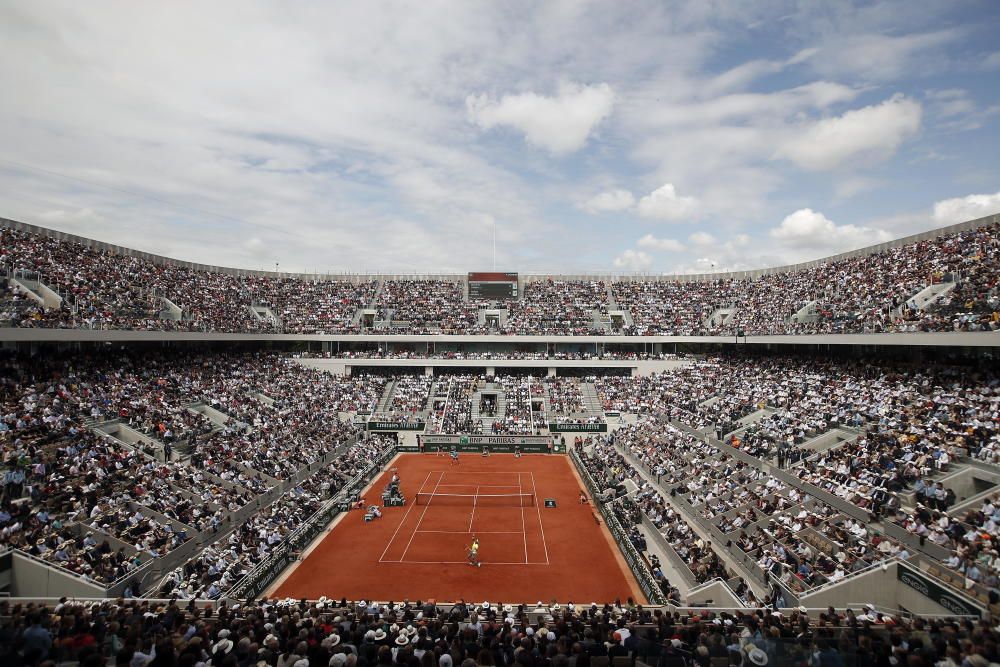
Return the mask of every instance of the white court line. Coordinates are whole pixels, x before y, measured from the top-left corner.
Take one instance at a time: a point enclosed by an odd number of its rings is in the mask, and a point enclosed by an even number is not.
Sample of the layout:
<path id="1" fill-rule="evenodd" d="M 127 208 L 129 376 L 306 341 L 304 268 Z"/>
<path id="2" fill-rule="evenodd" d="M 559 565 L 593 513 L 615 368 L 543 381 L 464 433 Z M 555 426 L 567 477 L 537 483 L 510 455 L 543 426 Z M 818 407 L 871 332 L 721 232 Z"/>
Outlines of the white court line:
<path id="1" fill-rule="evenodd" d="M 487 485 L 483 484 L 479 485 L 469 483 L 471 484 L 441 484 L 439 488 L 462 487 L 467 487 L 476 486 L 479 488 L 513 488 L 520 485 L 513 484 L 499 485 Z"/>
<path id="2" fill-rule="evenodd" d="M 477 485 L 475 494 L 473 498 L 473 506 L 470 518 L 469 528 L 469 532 L 471 535 L 473 525 L 476 507 L 478 497 L 479 493 L 479 488 Z"/>
<path id="3" fill-rule="evenodd" d="M 520 507 L 520 511 L 522 523 L 522 534 L 524 546 L 525 561 L 526 565 L 528 562 L 528 551 L 526 537 L 526 527 L 524 515 L 524 507 L 522 502 Z M 523 498 L 523 489 L 521 485 L 521 476 L 518 472 L 518 482 L 519 494 L 522 494 L 522 500 Z"/>
<path id="4" fill-rule="evenodd" d="M 453 467 L 448 470 L 444 471 L 450 473 L 457 472 L 466 475 L 483 475 L 492 476 L 504 474 L 514 475 L 515 476 L 520 473 L 517 471 L 491 471 L 487 470 L 483 471 L 459 470 L 455 470 Z M 431 471 L 434 473 L 441 472 L 443 471 Z"/>
<path id="5" fill-rule="evenodd" d="M 535 500 L 536 510 L 538 515 L 539 525 L 543 541 L 543 545 L 545 552 L 546 560 L 546 564 L 549 564 L 549 558 L 547 548 L 547 543 L 544 534 L 544 528 L 542 524 L 542 520 L 540 510 L 533 472 L 528 472 L 531 476 L 532 482 L 533 495 Z"/>
<path id="6" fill-rule="evenodd" d="M 409 541 L 401 557 L 400 562 L 404 560 L 407 552 L 410 547 L 418 529 L 426 513 L 430 506 L 430 502 L 421 514 L 416 525 Z M 438 485 L 446 473 L 442 472 L 438 480 Z M 437 489 L 437 484 L 432 492 L 432 497 Z"/>
<path id="7" fill-rule="evenodd" d="M 471 531 L 460 531 L 438 530 L 417 530 L 416 533 L 428 533 L 451 534 L 471 535 Z M 497 534 L 522 534 L 522 531 L 476 531 L 476 535 Z"/>
<path id="8" fill-rule="evenodd" d="M 451 564 L 468 564 L 467 560 L 459 561 L 426 561 L 402 560 L 400 561 L 387 561 L 389 562 L 407 564 L 432 564 L 436 565 Z M 533 565 L 546 566 L 550 564 L 546 562 L 498 562 L 482 561 L 483 565 L 506 565 L 518 566 Z"/>
<path id="9" fill-rule="evenodd" d="M 397 535 L 409 514 L 415 504 L 411 503 L 388 543 L 385 549 L 380 557 L 379 562 L 383 562 L 383 559 Z M 418 494 L 422 490 L 426 483 L 432 473 L 428 471 L 428 473 L 418 490 Z"/>

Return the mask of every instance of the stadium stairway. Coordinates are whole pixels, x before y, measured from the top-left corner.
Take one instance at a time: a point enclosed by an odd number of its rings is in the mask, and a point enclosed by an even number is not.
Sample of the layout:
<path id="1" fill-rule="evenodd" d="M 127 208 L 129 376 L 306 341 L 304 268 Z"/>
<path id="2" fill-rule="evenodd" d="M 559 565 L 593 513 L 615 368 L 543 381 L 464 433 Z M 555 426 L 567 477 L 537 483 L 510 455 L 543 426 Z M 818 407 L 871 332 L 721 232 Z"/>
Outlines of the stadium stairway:
<path id="1" fill-rule="evenodd" d="M 257 391 L 253 391 L 250 393 L 270 407 L 275 403 L 274 399 L 261 392 Z"/>
<path id="2" fill-rule="evenodd" d="M 163 308 L 159 314 L 159 319 L 167 321 L 179 321 L 183 319 L 183 313 L 182 309 L 166 297 L 160 296 L 159 298 Z"/>
<path id="3" fill-rule="evenodd" d="M 216 427 L 213 431 L 221 430 L 227 426 L 239 426 L 245 428 L 249 425 L 236 419 L 233 417 L 207 404 L 203 401 L 195 401 L 185 406 L 187 410 L 193 413 L 202 415 L 215 425 Z"/>
<path id="4" fill-rule="evenodd" d="M 594 309 L 592 312 L 593 326 L 596 330 L 607 331 L 611 328 L 611 318 L 607 311 L 602 309 Z"/>
<path id="5" fill-rule="evenodd" d="M 497 399 L 497 417 L 501 419 L 505 417 L 506 411 L 506 397 L 504 392 L 498 388 Z"/>
<path id="6" fill-rule="evenodd" d="M 819 318 L 819 300 L 811 300 L 804 305 L 789 318 L 789 323 L 808 323 L 817 321 Z"/>
<path id="7" fill-rule="evenodd" d="M 263 322 L 268 322 L 273 326 L 277 328 L 281 325 L 279 318 L 275 314 L 270 307 L 264 304 L 255 304 L 248 307 L 250 311 L 257 320 Z"/>
<path id="8" fill-rule="evenodd" d="M 919 310 L 925 310 L 956 288 L 957 283 L 953 282 L 946 282 L 942 283 L 932 284 L 925 287 L 905 300 L 905 306 Z"/>
<path id="9" fill-rule="evenodd" d="M 580 382 L 580 388 L 587 411 L 591 415 L 599 415 L 603 414 L 603 408 L 594 383 L 590 382 Z"/>
<path id="10" fill-rule="evenodd" d="M 12 283 L 17 286 L 30 298 L 46 308 L 59 308 L 62 302 L 62 297 L 60 297 L 56 291 L 46 285 L 40 279 L 30 279 L 25 276 L 15 276 L 10 279 Z"/>
<path id="11" fill-rule="evenodd" d="M 397 382 L 394 380 L 387 383 L 382 395 L 376 407 L 376 413 L 388 414 L 390 406 Z"/>
<path id="12" fill-rule="evenodd" d="M 727 307 L 725 308 L 716 308 L 704 322 L 704 325 L 709 328 L 724 326 L 728 323 L 737 310 L 735 307 Z"/>
<path id="13" fill-rule="evenodd" d="M 612 285 L 614 284 L 611 280 L 606 283 L 606 294 L 607 302 L 606 300 L 607 307 L 609 311 L 619 309 Z"/>
<path id="14" fill-rule="evenodd" d="M 777 411 L 773 408 L 769 407 L 757 410 L 739 419 L 736 423 L 736 428 L 729 432 L 724 434 L 724 439 L 728 440 L 734 435 L 741 436 L 745 431 L 747 427 L 769 417 Z M 703 432 L 714 434 L 715 429 L 712 427 L 707 427 Z"/>
<path id="15" fill-rule="evenodd" d="M 114 420 L 101 423 L 93 427 L 92 431 L 99 436 L 110 440 L 128 449 L 146 454 L 150 447 L 154 453 L 153 458 L 161 462 L 165 460 L 165 447 L 163 442 L 134 429 L 118 420 Z M 179 452 L 175 451 L 172 460 L 179 458 Z"/>
<path id="16" fill-rule="evenodd" d="M 430 421 L 429 417 L 433 412 L 434 401 L 441 384 L 438 380 L 432 380 L 432 381 L 428 388 L 427 398 L 424 405 L 423 414 L 428 416 L 428 421 Z"/>
<path id="17" fill-rule="evenodd" d="M 805 442 L 796 446 L 798 449 L 807 450 L 811 453 L 821 453 L 836 449 L 857 436 L 857 432 L 838 426 L 818 434 Z"/>
<path id="18" fill-rule="evenodd" d="M 479 407 L 481 398 L 479 392 L 475 392 L 472 397 L 470 411 L 470 420 L 474 422 L 477 421 L 481 421 L 481 419 Z"/>
<path id="19" fill-rule="evenodd" d="M 376 304 L 381 294 L 384 290 L 385 283 L 386 281 L 384 277 L 379 277 L 378 284 L 370 302 L 367 306 L 368 309 L 376 309 Z"/>

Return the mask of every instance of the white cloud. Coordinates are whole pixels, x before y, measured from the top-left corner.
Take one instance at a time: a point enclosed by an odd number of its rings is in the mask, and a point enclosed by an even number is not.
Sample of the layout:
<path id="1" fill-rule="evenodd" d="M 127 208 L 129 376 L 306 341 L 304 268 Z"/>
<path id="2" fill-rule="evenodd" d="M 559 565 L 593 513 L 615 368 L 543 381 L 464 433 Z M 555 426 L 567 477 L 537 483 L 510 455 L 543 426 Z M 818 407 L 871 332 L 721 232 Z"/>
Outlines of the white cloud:
<path id="1" fill-rule="evenodd" d="M 991 70 L 1000 69 L 1000 51 L 995 51 L 988 55 L 983 61 L 982 68 L 986 70 Z"/>
<path id="2" fill-rule="evenodd" d="M 809 61 L 820 74 L 839 77 L 858 76 L 870 81 L 888 81 L 912 72 L 925 71 L 942 66 L 946 59 L 936 56 L 941 47 L 961 37 L 960 31 L 951 29 L 932 32 L 908 34 L 898 36 L 872 33 L 860 34 L 843 33 L 829 36 L 818 54 Z"/>
<path id="3" fill-rule="evenodd" d="M 832 252 L 851 250 L 891 240 L 893 235 L 883 230 L 857 226 L 850 224 L 838 226 L 821 213 L 805 208 L 796 211 L 784 218 L 779 226 L 770 230 L 770 237 L 793 249 L 823 250 Z"/>
<path id="4" fill-rule="evenodd" d="M 558 95 L 550 97 L 531 92 L 503 96 L 499 101 L 485 94 L 468 96 L 465 101 L 469 119 L 479 127 L 486 130 L 499 126 L 511 127 L 523 133 L 527 142 L 557 155 L 573 152 L 583 147 L 600 122 L 611 114 L 615 101 L 614 91 L 606 83 L 590 86 L 568 83 L 560 85 Z"/>
<path id="5" fill-rule="evenodd" d="M 700 231 L 691 234 L 688 239 L 694 244 L 698 246 L 710 246 L 716 242 L 715 238 L 707 232 Z"/>
<path id="6" fill-rule="evenodd" d="M 609 191 L 602 192 L 583 203 L 578 207 L 593 214 L 604 212 L 608 212 L 628 210 L 633 207 L 635 203 L 635 199 L 631 192 L 623 189 L 617 189 Z"/>
<path id="7" fill-rule="evenodd" d="M 105 222 L 105 218 L 90 208 L 83 208 L 74 210 L 58 209 L 54 209 L 40 212 L 38 217 L 46 223 L 63 226 L 72 227 L 80 225 L 87 226 L 100 224 Z"/>
<path id="8" fill-rule="evenodd" d="M 652 265 L 652 257 L 645 252 L 628 249 L 614 259 L 613 263 L 616 268 L 626 269 L 632 271 L 639 271 L 647 269 Z"/>
<path id="9" fill-rule="evenodd" d="M 244 242 L 243 245 L 246 251 L 252 256 L 262 258 L 268 256 L 271 248 L 266 242 L 259 237 L 251 237 Z"/>
<path id="10" fill-rule="evenodd" d="M 920 128 L 922 112 L 920 104 L 901 95 L 896 95 L 880 104 L 849 111 L 840 116 L 821 120 L 803 127 L 799 132 L 793 134 L 778 150 L 777 154 L 808 170 L 829 170 L 849 162 L 855 165 L 859 162 L 872 163 L 883 161 L 892 156 L 903 142 L 915 134 Z"/>
<path id="11" fill-rule="evenodd" d="M 679 196 L 673 184 L 667 183 L 638 201 L 637 210 L 638 214 L 643 217 L 665 220 L 674 222 L 681 221 L 690 221 L 697 218 L 699 206 L 697 199 L 687 196 Z"/>
<path id="12" fill-rule="evenodd" d="M 683 244 L 676 240 L 664 238 L 656 238 L 651 234 L 647 234 L 638 240 L 636 245 L 639 247 L 668 252 L 682 252 L 685 248 Z"/>
<path id="13" fill-rule="evenodd" d="M 934 204 L 933 215 L 935 222 L 941 225 L 953 224 L 986 216 L 1000 213 L 1000 192 L 992 194 L 976 194 L 939 201 Z"/>
<path id="14" fill-rule="evenodd" d="M 861 194 L 875 190 L 884 184 L 881 180 L 864 176 L 854 175 L 849 175 L 837 182 L 834 187 L 836 197 L 841 200 L 847 200 Z"/>
<path id="15" fill-rule="evenodd" d="M 926 94 L 928 101 L 928 116 L 933 117 L 941 129 L 948 131 L 968 131 L 978 129 L 984 125 L 989 118 L 1000 113 L 1000 105 L 994 105 L 983 108 L 979 108 L 967 90 L 960 89 L 929 90 Z"/>

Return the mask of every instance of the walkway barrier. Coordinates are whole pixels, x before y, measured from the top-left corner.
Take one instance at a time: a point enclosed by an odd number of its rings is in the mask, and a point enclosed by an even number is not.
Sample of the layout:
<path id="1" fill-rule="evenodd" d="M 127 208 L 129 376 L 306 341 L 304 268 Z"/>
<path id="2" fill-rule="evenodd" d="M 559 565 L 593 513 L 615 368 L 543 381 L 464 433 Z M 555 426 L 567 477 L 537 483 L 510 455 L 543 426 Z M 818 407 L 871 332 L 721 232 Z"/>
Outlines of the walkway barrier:
<path id="1" fill-rule="evenodd" d="M 619 547 L 635 578 L 650 604 L 666 604 L 666 599 L 648 568 L 642 556 L 630 541 L 626 532 L 618 519 L 607 505 L 600 500 L 601 494 L 589 472 L 583 464 L 575 450 L 571 449 L 569 454 L 596 505 L 604 518 L 608 528 Z"/>
<path id="2" fill-rule="evenodd" d="M 286 539 L 275 547 L 269 556 L 252 569 L 249 573 L 236 583 L 224 597 L 231 599 L 245 599 L 256 598 L 262 595 L 290 564 L 298 560 L 300 554 L 329 524 L 340 513 L 350 506 L 350 499 L 380 472 L 385 465 L 397 452 L 397 448 L 393 446 L 384 450 L 376 461 L 372 462 L 364 471 L 351 480 L 332 498 L 328 500 L 312 515 L 286 537 Z"/>

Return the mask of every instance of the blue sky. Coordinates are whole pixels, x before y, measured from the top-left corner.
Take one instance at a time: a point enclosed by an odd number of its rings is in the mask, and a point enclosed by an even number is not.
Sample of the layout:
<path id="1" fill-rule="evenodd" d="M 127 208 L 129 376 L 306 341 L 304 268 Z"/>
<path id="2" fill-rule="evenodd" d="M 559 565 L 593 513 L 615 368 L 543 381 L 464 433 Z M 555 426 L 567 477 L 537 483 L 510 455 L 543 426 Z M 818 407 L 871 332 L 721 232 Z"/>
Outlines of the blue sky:
<path id="1" fill-rule="evenodd" d="M 0 6 L 0 34 L 7 56 L 0 63 L 0 82 L 9 94 L 0 105 L 0 215 L 193 261 L 220 265 L 302 271 L 462 272 L 492 267 L 492 232 L 496 226 L 498 269 L 521 271 L 666 273 L 763 267 L 805 260 L 1000 211 L 1000 46 L 1000 3 L 991 0 L 868 2 L 470 2 L 274 3 L 245 1 L 212 3 L 12 2 Z"/>

